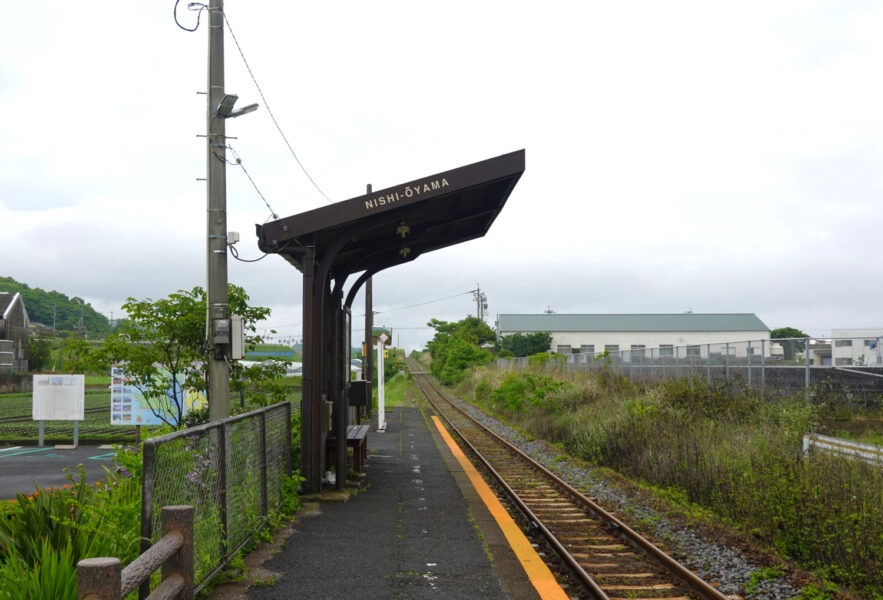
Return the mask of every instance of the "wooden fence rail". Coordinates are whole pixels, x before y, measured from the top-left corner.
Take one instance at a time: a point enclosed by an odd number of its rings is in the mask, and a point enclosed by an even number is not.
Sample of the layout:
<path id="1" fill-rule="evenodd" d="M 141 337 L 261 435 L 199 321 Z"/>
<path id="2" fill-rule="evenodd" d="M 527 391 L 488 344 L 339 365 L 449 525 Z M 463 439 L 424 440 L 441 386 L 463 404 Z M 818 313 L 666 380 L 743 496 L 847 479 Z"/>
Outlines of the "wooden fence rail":
<path id="1" fill-rule="evenodd" d="M 77 563 L 77 600 L 120 600 L 146 582 L 157 568 L 162 567 L 162 583 L 148 596 L 148 600 L 191 600 L 193 596 L 193 532 L 194 512 L 192 506 L 167 506 L 162 509 L 162 518 L 163 537 L 122 570 L 120 559 L 107 557 L 83 559 Z"/>

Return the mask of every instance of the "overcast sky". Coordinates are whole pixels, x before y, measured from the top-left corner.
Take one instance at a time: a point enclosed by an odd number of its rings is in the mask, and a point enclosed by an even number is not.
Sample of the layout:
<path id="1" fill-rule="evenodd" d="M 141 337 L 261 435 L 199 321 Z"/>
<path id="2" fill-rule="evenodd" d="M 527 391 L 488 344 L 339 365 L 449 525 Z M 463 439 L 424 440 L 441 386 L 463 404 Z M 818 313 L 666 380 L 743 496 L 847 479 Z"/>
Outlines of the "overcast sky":
<path id="1" fill-rule="evenodd" d="M 267 102 L 261 98 L 231 36 L 226 32 L 226 90 L 261 109 L 226 123 L 231 144 L 275 213 L 285 217 L 328 204 L 299 167 L 270 118 L 268 107 L 317 186 L 335 202 L 361 195 L 369 182 L 376 190 L 523 148 L 528 168 L 486 238 L 426 255 L 374 278 L 376 323 L 394 328 L 393 342 L 412 350 L 430 339 L 429 318 L 457 320 L 476 310 L 470 292 L 478 284 L 488 297 L 490 324 L 498 313 L 746 312 L 757 314 L 769 328 L 793 326 L 820 336 L 834 328 L 883 327 L 881 270 L 883 183 L 883 2 L 495 2 L 300 2 L 227 0 L 226 16 Z M 0 275 L 86 299 L 98 310 L 117 317 L 126 297 L 159 298 L 179 289 L 205 284 L 205 183 L 205 99 L 207 16 L 193 34 L 176 26 L 172 1 L 7 2 L 0 32 Z M 230 261 L 229 278 L 274 313 L 266 326 L 295 339 L 302 333 L 300 273 L 276 255 L 254 264 Z M 266 221 L 271 213 L 240 168 L 228 167 L 228 229 L 241 233 L 240 257 L 258 258 L 254 224 Z M 180 3 L 180 23 L 193 28 L 197 15 Z"/>

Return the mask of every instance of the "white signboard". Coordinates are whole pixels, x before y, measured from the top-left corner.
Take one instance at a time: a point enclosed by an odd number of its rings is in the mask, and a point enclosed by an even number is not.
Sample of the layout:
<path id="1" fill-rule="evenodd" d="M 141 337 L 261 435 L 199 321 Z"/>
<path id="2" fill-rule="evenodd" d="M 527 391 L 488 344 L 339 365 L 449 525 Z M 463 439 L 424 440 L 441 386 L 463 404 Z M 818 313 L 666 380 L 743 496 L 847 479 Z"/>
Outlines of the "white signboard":
<path id="1" fill-rule="evenodd" d="M 33 375 L 33 400 L 32 404 L 33 420 L 38 421 L 50 420 L 71 421 L 77 421 L 84 420 L 84 407 L 85 375 L 74 375 L 60 374 L 58 375 Z"/>

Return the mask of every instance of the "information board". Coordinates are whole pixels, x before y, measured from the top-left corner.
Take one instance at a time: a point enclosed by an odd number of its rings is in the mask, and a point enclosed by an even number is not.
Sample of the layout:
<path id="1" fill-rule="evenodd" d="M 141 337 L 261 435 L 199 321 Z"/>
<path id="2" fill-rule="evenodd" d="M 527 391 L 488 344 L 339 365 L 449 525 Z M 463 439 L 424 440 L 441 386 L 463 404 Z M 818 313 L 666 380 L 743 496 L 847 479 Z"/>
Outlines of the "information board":
<path id="1" fill-rule="evenodd" d="M 33 375 L 32 418 L 36 421 L 79 421 L 84 420 L 84 409 L 85 375 L 52 374 L 52 375 Z"/>
<path id="2" fill-rule="evenodd" d="M 168 382 L 168 389 L 164 398 L 148 400 L 143 393 L 125 374 L 125 365 L 113 365 L 111 372 L 111 425 L 161 425 L 166 424 L 160 416 L 173 423 L 179 418 L 173 401 L 173 397 L 183 398 L 184 405 L 181 417 L 194 410 L 208 406 L 204 392 L 195 392 L 182 389 L 183 376 L 173 383 L 169 371 L 162 371 L 162 375 Z"/>

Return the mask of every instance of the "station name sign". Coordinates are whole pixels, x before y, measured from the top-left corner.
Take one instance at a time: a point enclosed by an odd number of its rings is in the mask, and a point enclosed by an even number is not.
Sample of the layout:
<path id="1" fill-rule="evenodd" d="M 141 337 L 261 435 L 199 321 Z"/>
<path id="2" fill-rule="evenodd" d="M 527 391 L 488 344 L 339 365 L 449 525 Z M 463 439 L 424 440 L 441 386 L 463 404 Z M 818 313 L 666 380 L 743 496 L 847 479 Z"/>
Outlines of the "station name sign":
<path id="1" fill-rule="evenodd" d="M 420 182 L 406 185 L 392 191 L 364 200 L 365 211 L 368 212 L 378 208 L 397 203 L 402 200 L 410 200 L 430 195 L 433 191 L 438 191 L 451 186 L 446 177 L 431 179 Z"/>

